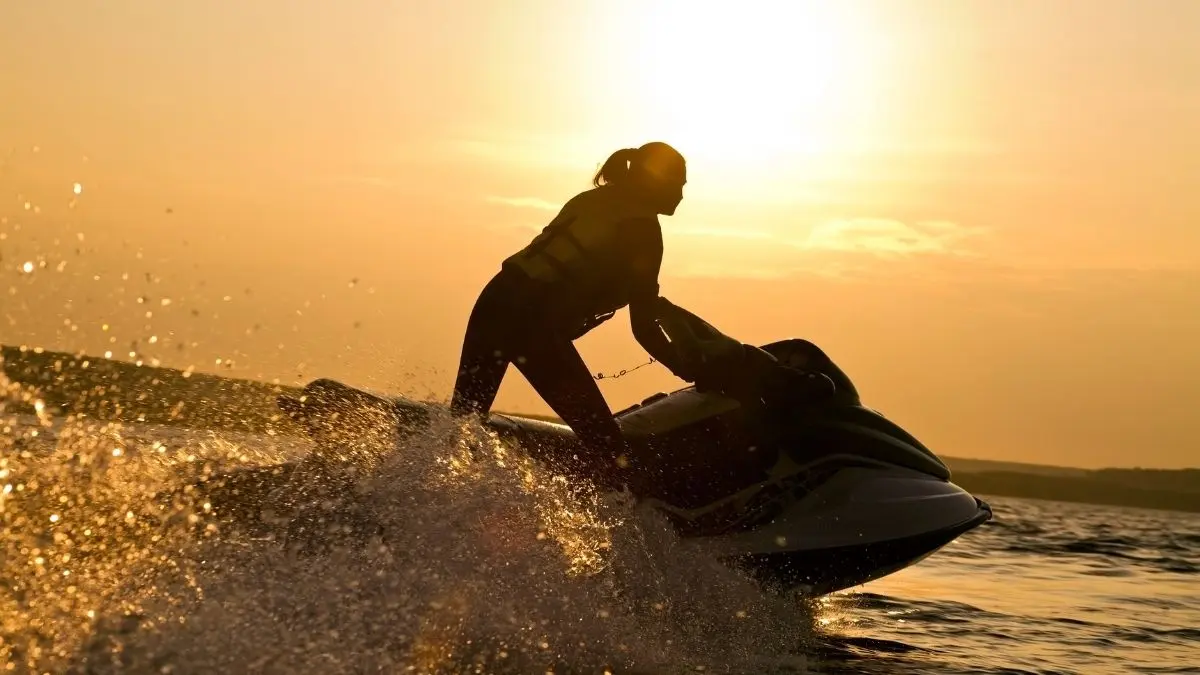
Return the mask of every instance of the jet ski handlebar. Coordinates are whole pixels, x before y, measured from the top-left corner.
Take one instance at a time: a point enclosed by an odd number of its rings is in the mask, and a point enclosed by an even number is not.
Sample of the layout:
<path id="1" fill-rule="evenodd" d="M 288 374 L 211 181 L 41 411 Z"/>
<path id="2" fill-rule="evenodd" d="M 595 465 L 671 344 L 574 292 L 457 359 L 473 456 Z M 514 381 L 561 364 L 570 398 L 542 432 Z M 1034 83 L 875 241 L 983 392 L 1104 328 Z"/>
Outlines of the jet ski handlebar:
<path id="1" fill-rule="evenodd" d="M 658 322 L 682 361 L 686 363 L 689 375 L 698 390 L 711 390 L 749 404 L 787 407 L 820 401 L 833 396 L 839 390 L 833 379 L 819 369 L 804 368 L 785 363 L 765 349 L 739 341 L 726 335 L 704 320 L 664 298 L 659 298 Z M 797 341 L 810 346 L 807 341 Z"/>

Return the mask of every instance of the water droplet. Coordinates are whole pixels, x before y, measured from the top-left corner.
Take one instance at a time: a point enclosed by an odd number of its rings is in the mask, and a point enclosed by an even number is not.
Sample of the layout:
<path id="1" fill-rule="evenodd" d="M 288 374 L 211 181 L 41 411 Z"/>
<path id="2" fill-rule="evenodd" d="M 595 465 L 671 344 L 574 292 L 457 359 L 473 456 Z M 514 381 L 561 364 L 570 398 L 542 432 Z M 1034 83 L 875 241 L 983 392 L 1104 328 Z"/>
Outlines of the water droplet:
<path id="1" fill-rule="evenodd" d="M 22 265 L 22 269 L 24 273 L 31 273 L 34 269 L 34 263 L 31 261 L 27 261 Z"/>
<path id="2" fill-rule="evenodd" d="M 83 187 L 81 183 L 76 182 L 73 186 L 73 190 L 74 194 L 78 195 L 82 193 Z"/>

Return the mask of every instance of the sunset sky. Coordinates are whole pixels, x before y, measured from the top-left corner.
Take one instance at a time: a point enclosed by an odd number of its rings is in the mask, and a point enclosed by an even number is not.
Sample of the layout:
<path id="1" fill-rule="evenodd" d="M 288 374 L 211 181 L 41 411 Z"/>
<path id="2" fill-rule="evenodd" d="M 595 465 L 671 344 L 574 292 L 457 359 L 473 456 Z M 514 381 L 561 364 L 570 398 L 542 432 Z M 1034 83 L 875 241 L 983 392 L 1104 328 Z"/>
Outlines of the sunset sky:
<path id="1" fill-rule="evenodd" d="M 822 345 L 855 380 L 867 404 L 887 414 L 944 455 L 1091 466 L 1200 466 L 1200 3 L 1192 0 L 967 0 L 714 2 L 528 0 L 171 2 L 74 0 L 60 3 L 6 0 L 0 11 L 0 342 L 128 356 L 131 347 L 167 365 L 294 383 L 325 376 L 392 392 L 448 397 L 466 318 L 476 294 L 505 256 L 524 244 L 616 149 L 664 139 L 689 159 L 689 183 L 677 215 L 664 218 L 663 294 L 748 343 L 804 336 Z M 578 343 L 593 371 L 613 372 L 645 361 L 624 313 Z M 682 383 L 656 365 L 601 386 L 614 410 Z M 496 404 L 500 409 L 548 410 L 513 369 Z"/>

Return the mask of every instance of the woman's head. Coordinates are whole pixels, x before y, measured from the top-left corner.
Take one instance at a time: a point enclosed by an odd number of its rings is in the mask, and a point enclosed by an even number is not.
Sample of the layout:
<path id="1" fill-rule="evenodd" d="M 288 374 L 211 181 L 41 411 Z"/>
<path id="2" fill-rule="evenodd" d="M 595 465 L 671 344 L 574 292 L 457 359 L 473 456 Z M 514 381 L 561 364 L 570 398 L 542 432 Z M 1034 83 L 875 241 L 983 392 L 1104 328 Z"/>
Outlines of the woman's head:
<path id="1" fill-rule="evenodd" d="M 682 155 L 668 144 L 661 142 L 650 142 L 638 148 L 625 148 L 612 153 L 593 178 L 594 186 L 611 185 L 631 188 L 653 204 L 657 212 L 666 215 L 672 215 L 682 199 L 682 189 L 686 182 L 686 163 Z"/>

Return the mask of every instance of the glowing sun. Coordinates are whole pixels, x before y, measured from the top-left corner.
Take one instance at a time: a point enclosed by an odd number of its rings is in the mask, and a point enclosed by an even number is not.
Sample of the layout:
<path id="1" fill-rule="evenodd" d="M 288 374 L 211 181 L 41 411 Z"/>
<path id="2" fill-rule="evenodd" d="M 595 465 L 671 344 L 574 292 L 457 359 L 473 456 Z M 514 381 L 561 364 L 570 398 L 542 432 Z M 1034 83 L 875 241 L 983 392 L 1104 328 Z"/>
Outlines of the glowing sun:
<path id="1" fill-rule="evenodd" d="M 695 158 L 727 165 L 751 161 L 757 164 L 787 156 L 822 153 L 853 118 L 867 110 L 870 39 L 864 17 L 855 14 L 851 3 L 810 0 L 742 1 L 725 3 L 662 0 L 640 9 L 635 50 L 630 55 L 639 85 L 637 111 L 643 126 L 653 126 Z"/>

